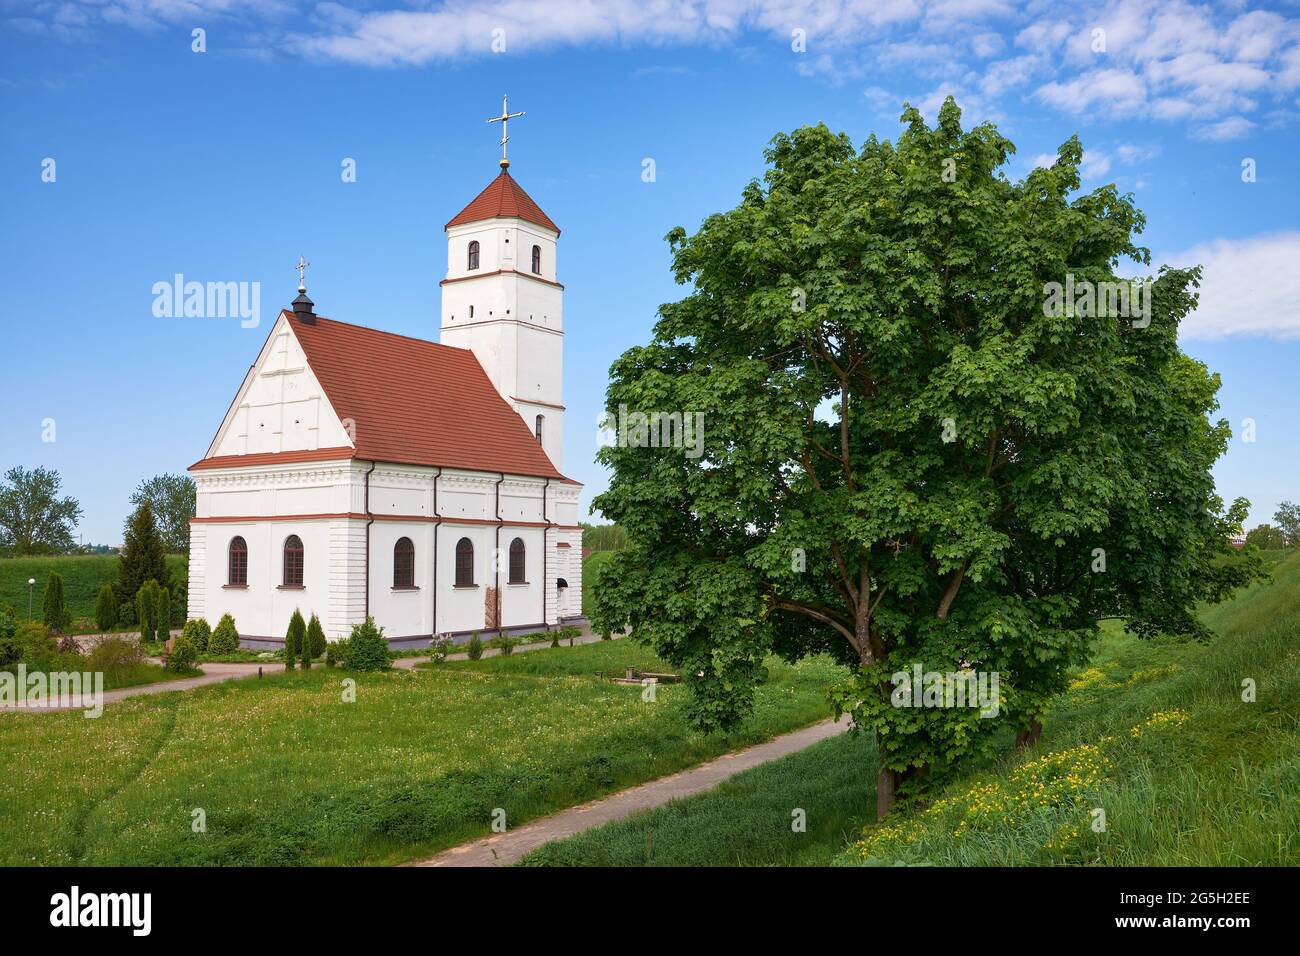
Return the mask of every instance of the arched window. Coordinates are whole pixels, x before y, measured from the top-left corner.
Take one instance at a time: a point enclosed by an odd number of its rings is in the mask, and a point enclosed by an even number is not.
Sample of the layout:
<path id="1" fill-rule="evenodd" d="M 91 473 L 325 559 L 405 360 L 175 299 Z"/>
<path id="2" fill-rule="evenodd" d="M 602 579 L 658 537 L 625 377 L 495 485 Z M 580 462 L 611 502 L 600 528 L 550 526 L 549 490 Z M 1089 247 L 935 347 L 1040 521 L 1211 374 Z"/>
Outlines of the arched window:
<path id="1" fill-rule="evenodd" d="M 283 587 L 302 587 L 304 579 L 304 554 L 302 542 L 297 535 L 291 535 L 284 541 L 283 552 Z"/>
<path id="2" fill-rule="evenodd" d="M 535 434 L 536 440 L 541 444 L 543 440 L 543 430 L 544 416 L 539 414 L 535 419 Z"/>
<path id="3" fill-rule="evenodd" d="M 514 538 L 509 547 L 509 584 L 521 584 L 526 583 L 525 576 L 525 545 L 521 538 Z"/>
<path id="4" fill-rule="evenodd" d="M 472 587 L 474 583 L 474 562 L 473 545 L 469 538 L 462 538 L 457 543 L 455 553 L 455 587 Z"/>
<path id="5" fill-rule="evenodd" d="M 480 261 L 480 245 L 478 241 L 471 241 L 468 246 L 467 270 L 478 270 Z"/>
<path id="6" fill-rule="evenodd" d="M 541 247 L 535 244 L 532 248 L 532 272 L 536 274 L 541 274 Z"/>
<path id="7" fill-rule="evenodd" d="M 228 557 L 228 586 L 242 587 L 247 585 L 247 548 L 245 540 L 240 536 L 236 536 L 229 542 Z"/>
<path id="8" fill-rule="evenodd" d="M 410 589 L 415 587 L 414 581 L 415 575 L 415 550 L 412 541 L 407 537 L 401 537 L 394 546 L 393 570 L 393 587 L 400 589 Z"/>

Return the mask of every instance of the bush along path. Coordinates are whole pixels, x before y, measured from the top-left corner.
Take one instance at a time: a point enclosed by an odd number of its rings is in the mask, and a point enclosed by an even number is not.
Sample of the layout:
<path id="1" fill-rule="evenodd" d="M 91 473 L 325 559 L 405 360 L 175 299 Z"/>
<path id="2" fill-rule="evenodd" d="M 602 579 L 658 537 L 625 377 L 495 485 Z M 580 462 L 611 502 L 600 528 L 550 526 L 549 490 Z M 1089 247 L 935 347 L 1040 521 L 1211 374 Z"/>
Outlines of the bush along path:
<path id="1" fill-rule="evenodd" d="M 105 692 L 103 698 L 105 705 L 137 696 L 189 690 L 234 679 L 248 678 L 282 671 L 286 668 L 282 661 L 234 663 L 204 662 L 200 664 L 201 676 L 150 683 Z M 27 707 L 25 703 L 0 707 L 0 712 L 16 710 L 33 713 L 53 713 L 62 710 L 78 710 L 90 707 L 93 701 L 73 697 L 66 707 Z M 401 669 L 410 669 L 429 662 L 427 655 L 398 658 L 392 666 Z M 550 641 L 514 645 L 512 652 L 521 653 L 550 648 Z M 582 634 L 572 640 L 576 646 L 601 640 L 584 625 Z M 446 659 L 452 661 L 469 659 L 466 652 L 448 654 Z M 485 649 L 481 655 L 485 658 L 499 655 L 498 649 Z M 149 657 L 151 663 L 160 664 L 161 660 Z M 623 636 L 615 634 L 613 639 Z"/>

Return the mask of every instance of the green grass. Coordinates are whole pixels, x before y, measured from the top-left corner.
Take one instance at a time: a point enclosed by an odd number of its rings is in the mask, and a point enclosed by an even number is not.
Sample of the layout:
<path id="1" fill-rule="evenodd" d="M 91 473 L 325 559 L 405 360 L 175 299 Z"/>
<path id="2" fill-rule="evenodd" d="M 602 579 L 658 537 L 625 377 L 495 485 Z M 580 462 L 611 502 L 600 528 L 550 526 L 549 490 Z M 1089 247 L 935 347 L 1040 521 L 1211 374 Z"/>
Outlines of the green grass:
<path id="1" fill-rule="evenodd" d="M 33 864 L 383 864 L 419 857 L 488 832 L 494 808 L 504 809 L 511 825 L 675 771 L 825 717 L 825 685 L 838 678 L 835 666 L 819 658 L 794 667 L 774 662 L 754 715 L 743 728 L 729 735 L 704 736 L 690 731 L 684 716 L 685 689 L 679 685 L 660 686 L 655 703 L 642 702 L 642 688 L 597 681 L 594 672 L 665 666 L 629 639 L 440 666 L 429 670 L 353 674 L 325 667 L 136 698 L 108 705 L 102 718 L 87 721 L 81 714 L 0 714 L 0 759 L 7 771 L 0 793 L 0 865 Z M 343 703 L 341 681 L 356 680 L 356 703 Z M 206 813 L 207 833 L 192 833 L 193 811 Z"/>
<path id="2" fill-rule="evenodd" d="M 32 612 L 35 619 L 40 620 L 43 594 L 50 573 L 55 570 L 63 577 L 65 602 L 74 619 L 93 617 L 95 599 L 102 584 L 106 582 L 115 583 L 118 577 L 119 559 L 118 555 L 74 555 L 61 556 L 14 558 L 0 558 L 0 606 L 11 605 L 22 619 L 26 619 L 28 607 L 28 580 L 35 577 L 36 583 L 32 589 Z M 182 555 L 167 555 L 169 572 L 176 577 L 186 572 L 186 558 Z M 73 627 L 72 632 L 84 633 L 98 628 Z"/>
<path id="3" fill-rule="evenodd" d="M 1108 626 L 1092 661 L 1048 715 L 1039 747 L 1025 754 L 1008 754 L 939 791 L 927 807 L 896 813 L 882 827 L 873 823 L 875 752 L 868 740 L 844 735 L 738 776 L 715 790 L 540 848 L 524 864 L 675 865 L 935 864 L 940 865 L 1300 865 L 1300 555 L 1273 555 L 1275 582 L 1250 589 L 1202 614 L 1218 637 L 1207 645 L 1162 639 L 1144 643 Z M 791 832 L 792 809 L 807 809 L 807 833 Z M 1243 679 L 1257 682 L 1257 702 L 1241 701 Z M 1091 830 L 1094 808 L 1106 812 L 1105 832 Z"/>

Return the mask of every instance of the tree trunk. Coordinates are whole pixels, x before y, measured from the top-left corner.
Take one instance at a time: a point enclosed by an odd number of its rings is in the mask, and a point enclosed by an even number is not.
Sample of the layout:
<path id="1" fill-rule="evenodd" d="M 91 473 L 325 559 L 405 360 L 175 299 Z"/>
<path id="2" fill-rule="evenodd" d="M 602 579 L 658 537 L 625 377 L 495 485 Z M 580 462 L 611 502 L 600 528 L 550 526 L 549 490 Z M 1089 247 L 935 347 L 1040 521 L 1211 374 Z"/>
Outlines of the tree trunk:
<path id="1" fill-rule="evenodd" d="M 896 799 L 898 785 L 902 776 L 899 772 L 883 766 L 878 773 L 876 789 L 876 805 L 877 822 L 883 820 L 892 807 Z"/>
<path id="2" fill-rule="evenodd" d="M 1016 749 L 1021 750 L 1036 746 L 1042 731 L 1042 724 L 1036 716 L 1031 722 L 1031 726 L 1027 729 L 1022 729 L 1018 732 L 1016 740 Z"/>

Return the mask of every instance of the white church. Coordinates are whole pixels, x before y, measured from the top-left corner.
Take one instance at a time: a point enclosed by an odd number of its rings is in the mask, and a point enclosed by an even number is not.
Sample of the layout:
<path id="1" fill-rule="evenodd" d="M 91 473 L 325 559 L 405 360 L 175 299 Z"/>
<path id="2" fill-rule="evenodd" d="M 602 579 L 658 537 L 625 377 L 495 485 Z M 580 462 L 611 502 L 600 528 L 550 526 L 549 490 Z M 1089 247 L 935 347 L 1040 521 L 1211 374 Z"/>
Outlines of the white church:
<path id="1" fill-rule="evenodd" d="M 581 617 L 580 484 L 563 476 L 562 294 L 556 266 L 559 229 L 509 174 L 505 150 L 508 113 L 503 105 L 501 173 L 446 226 L 449 268 L 442 289 L 439 344 L 318 316 L 306 291 L 301 257 L 299 296 L 276 320 L 203 458 L 189 468 L 197 486 L 197 511 L 191 524 L 188 615 L 215 623 L 231 613 L 246 647 L 279 647 L 294 610 L 318 615 L 329 639 L 344 637 L 369 614 L 396 648 L 421 646 L 442 633 L 458 638 L 545 629 Z"/>

